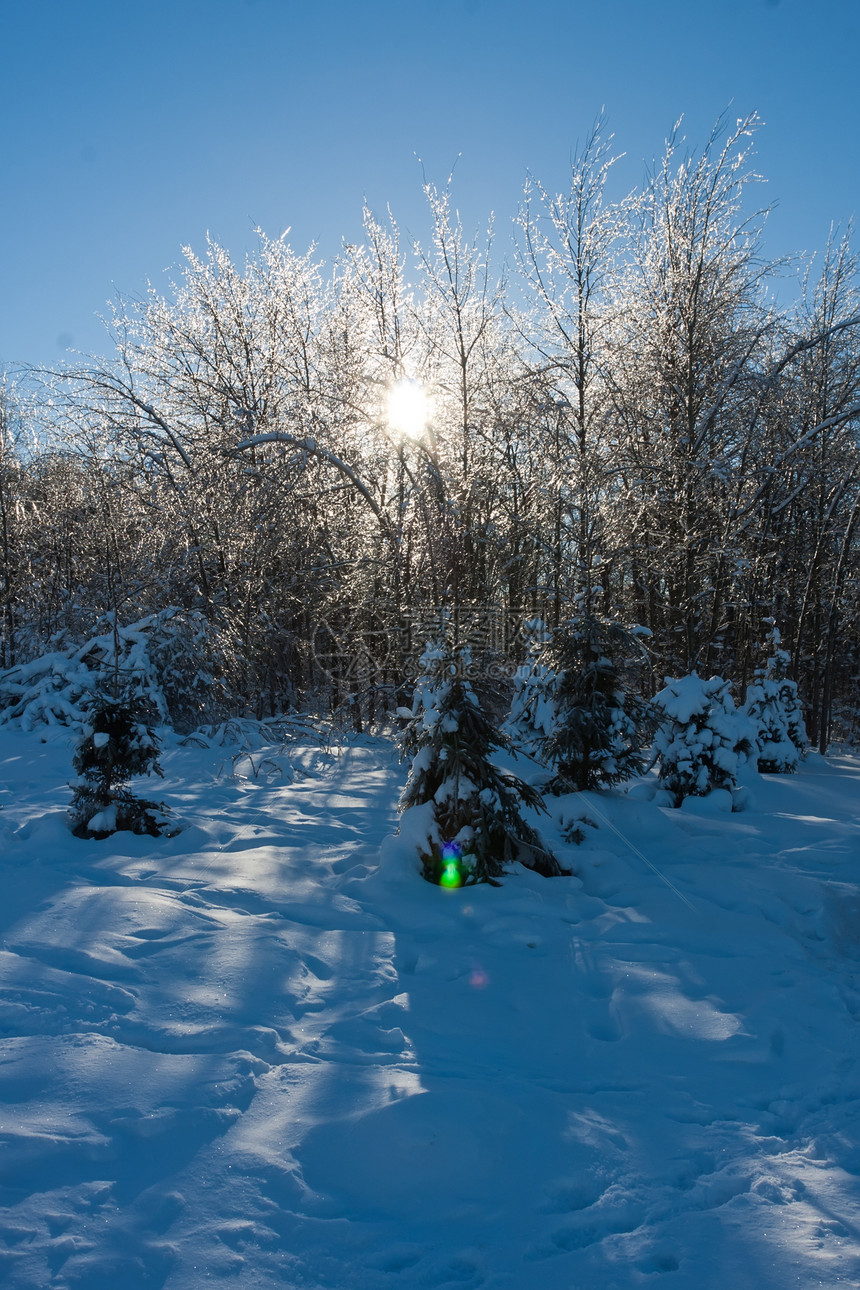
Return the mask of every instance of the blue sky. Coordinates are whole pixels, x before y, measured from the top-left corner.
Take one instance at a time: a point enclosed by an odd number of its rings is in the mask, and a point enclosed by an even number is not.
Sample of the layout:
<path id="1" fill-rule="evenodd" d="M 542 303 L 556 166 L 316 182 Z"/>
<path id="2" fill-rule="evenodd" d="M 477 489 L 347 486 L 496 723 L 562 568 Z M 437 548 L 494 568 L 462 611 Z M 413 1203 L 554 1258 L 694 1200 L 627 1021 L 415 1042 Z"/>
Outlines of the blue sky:
<path id="1" fill-rule="evenodd" d="M 570 155 L 603 106 L 623 159 L 615 181 L 625 190 L 637 184 L 681 113 L 689 141 L 698 148 L 727 105 L 733 118 L 757 109 L 765 123 L 757 142 L 757 166 L 768 181 L 759 197 L 778 204 L 768 224 L 766 248 L 772 256 L 821 248 L 832 220 L 843 223 L 858 210 L 860 0 L 699 0 L 379 0 L 297 3 L 293 0 L 77 0 L 0 0 L 4 54 L 0 96 L 4 156 L 0 189 L 0 365 L 57 363 L 70 344 L 83 351 L 104 350 L 107 341 L 96 315 L 114 293 L 139 294 L 148 280 L 163 288 L 184 244 L 202 248 L 207 230 L 240 258 L 252 245 L 255 224 L 278 236 L 288 227 L 296 250 L 315 240 L 326 258 L 336 254 L 342 238 L 358 239 L 363 197 L 380 213 L 389 202 L 402 227 L 421 237 L 425 231 L 419 155 L 428 179 L 442 185 L 456 159 L 454 199 L 468 222 L 477 225 L 495 210 L 499 248 L 505 247 L 527 169 L 553 188 L 563 186 Z"/>

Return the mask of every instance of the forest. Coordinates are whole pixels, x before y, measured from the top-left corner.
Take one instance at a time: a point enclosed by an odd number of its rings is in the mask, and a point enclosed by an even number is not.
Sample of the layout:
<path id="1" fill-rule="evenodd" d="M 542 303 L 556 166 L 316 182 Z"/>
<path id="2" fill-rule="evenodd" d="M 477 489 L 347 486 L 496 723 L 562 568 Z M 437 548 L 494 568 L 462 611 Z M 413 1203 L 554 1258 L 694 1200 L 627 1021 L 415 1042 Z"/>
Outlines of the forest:
<path id="1" fill-rule="evenodd" d="M 395 218 L 364 211 L 364 239 L 329 265 L 264 234 L 242 265 L 211 239 L 201 252 L 189 248 L 170 290 L 117 301 L 108 320 L 109 352 L 47 371 L 8 373 L 0 394 L 0 699 L 12 712 L 45 659 L 74 658 L 106 634 L 148 654 L 169 723 L 181 731 L 229 717 L 312 710 L 360 729 L 409 702 L 420 656 L 441 615 L 470 647 L 476 673 L 503 689 L 525 655 L 523 623 L 565 624 L 575 611 L 636 631 L 642 649 L 635 682 L 648 699 L 671 677 L 719 675 L 742 702 L 762 663 L 762 641 L 775 622 L 800 694 L 810 741 L 821 749 L 860 733 L 860 300 L 850 228 L 839 230 L 801 267 L 767 259 L 752 148 L 757 119 L 718 123 L 704 147 L 691 151 L 678 131 L 637 191 L 612 201 L 613 144 L 600 120 L 571 163 L 569 188 L 559 195 L 530 178 L 510 236 L 492 225 L 473 234 L 457 213 L 452 187 L 425 186 L 430 235 L 421 244 L 402 238 Z"/>
<path id="2" fill-rule="evenodd" d="M 451 185 L 424 184 L 429 236 L 419 243 L 368 207 L 361 238 L 330 263 L 261 232 L 242 263 L 214 239 L 184 254 L 171 285 L 114 301 L 104 355 L 0 376 L 0 1158 L 0 1283 L 14 1290 L 196 1290 L 206 1284 L 315 1290 L 643 1290 L 759 1290 L 860 1284 L 860 882 L 860 278 L 849 225 L 804 260 L 769 259 L 751 119 L 720 122 L 697 150 L 676 131 L 636 192 L 619 196 L 615 147 L 601 119 L 574 156 L 563 193 L 530 178 L 512 222 L 471 231 Z"/>

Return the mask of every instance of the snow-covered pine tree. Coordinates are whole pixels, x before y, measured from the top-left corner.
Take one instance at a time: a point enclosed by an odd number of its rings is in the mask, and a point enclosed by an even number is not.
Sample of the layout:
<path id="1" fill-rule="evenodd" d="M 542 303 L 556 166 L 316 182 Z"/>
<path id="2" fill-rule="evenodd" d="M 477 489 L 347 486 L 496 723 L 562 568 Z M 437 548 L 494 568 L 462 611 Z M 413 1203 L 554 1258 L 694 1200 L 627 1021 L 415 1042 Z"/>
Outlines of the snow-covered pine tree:
<path id="1" fill-rule="evenodd" d="M 102 839 L 119 830 L 156 836 L 171 832 L 163 805 L 135 797 L 126 785 L 131 778 L 153 773 L 160 776 L 162 772 L 157 760 L 159 748 L 155 734 L 143 718 L 140 702 L 132 699 L 98 696 L 89 715 L 89 726 L 76 747 L 72 765 L 80 777 L 74 784 L 70 815 L 72 831 L 76 837 Z"/>
<path id="2" fill-rule="evenodd" d="M 544 665 L 556 675 L 555 698 L 556 710 L 553 728 L 542 741 L 542 759 L 556 769 L 548 789 L 555 793 L 595 789 L 620 782 L 642 770 L 642 750 L 651 726 L 650 706 L 626 687 L 622 660 L 636 652 L 635 636 L 617 622 L 601 619 L 589 613 L 580 613 L 556 632 L 543 654 Z"/>
<path id="3" fill-rule="evenodd" d="M 659 777 L 660 785 L 671 794 L 675 807 L 688 796 L 705 796 L 715 789 L 738 790 L 738 766 L 756 755 L 755 729 L 745 715 L 737 710 L 726 680 L 717 676 L 704 680 L 696 672 L 680 678 L 666 678 L 666 687 L 655 696 L 654 702 L 664 719 L 657 732 L 653 748 L 660 765 Z"/>
<path id="4" fill-rule="evenodd" d="M 495 749 L 510 748 L 509 740 L 487 718 L 468 679 L 469 647 L 443 639 L 429 645 L 421 659 L 422 672 L 415 690 L 412 715 L 402 738 L 403 755 L 412 756 L 412 766 L 399 806 L 403 815 L 400 832 L 415 838 L 427 880 L 448 887 L 495 880 L 516 860 L 548 877 L 565 872 L 536 832 L 522 817 L 521 806 L 543 807 L 539 792 L 512 774 L 501 770 L 490 760 Z"/>
<path id="5" fill-rule="evenodd" d="M 526 620 L 522 630 L 527 643 L 525 660 L 513 677 L 514 691 L 509 714 L 504 729 L 515 746 L 529 756 L 541 759 L 544 741 L 552 733 L 556 715 L 556 691 L 559 677 L 541 660 L 551 633 L 541 618 Z"/>
<path id="6" fill-rule="evenodd" d="M 755 681 L 747 689 L 744 711 L 756 728 L 758 739 L 758 770 L 767 773 L 790 773 L 796 770 L 807 744 L 808 740 L 796 683 L 788 677 L 789 654 L 781 648 L 781 635 L 773 619 L 764 619 L 765 625 L 769 628 L 765 643 L 766 662 L 755 673 Z"/>

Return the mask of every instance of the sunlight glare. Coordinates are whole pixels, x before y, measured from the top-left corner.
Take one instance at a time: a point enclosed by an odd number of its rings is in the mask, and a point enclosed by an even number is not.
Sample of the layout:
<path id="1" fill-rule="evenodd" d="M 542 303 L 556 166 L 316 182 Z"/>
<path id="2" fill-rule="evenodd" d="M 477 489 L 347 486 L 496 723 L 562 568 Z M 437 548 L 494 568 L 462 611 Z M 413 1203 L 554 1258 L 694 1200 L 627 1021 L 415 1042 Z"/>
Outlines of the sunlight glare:
<path id="1" fill-rule="evenodd" d="M 391 429 L 405 437 L 418 440 L 424 432 L 428 418 L 427 399 L 423 385 L 418 381 L 407 378 L 398 381 L 390 390 L 388 400 L 388 418 Z"/>

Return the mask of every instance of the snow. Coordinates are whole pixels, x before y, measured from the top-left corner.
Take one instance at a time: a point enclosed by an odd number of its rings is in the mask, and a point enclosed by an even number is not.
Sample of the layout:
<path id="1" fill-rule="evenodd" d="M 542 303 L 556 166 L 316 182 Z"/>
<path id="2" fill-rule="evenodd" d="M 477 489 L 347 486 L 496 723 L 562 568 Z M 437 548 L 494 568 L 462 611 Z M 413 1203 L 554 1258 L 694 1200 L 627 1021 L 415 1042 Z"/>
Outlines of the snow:
<path id="1" fill-rule="evenodd" d="M 44 732 L 0 731 L 0 865 L 0 1283 L 9 1290 L 197 1290 L 203 1284 L 299 1290 L 411 1290 L 415 1288 L 757 1290 L 857 1284 L 860 1279 L 860 758 L 808 758 L 797 774 L 758 777 L 748 810 L 732 814 L 726 793 L 663 809 L 653 774 L 625 791 L 559 797 L 540 827 L 574 877 L 548 880 L 520 867 L 500 885 L 445 891 L 421 880 L 408 837 L 392 838 L 404 770 L 386 741 L 364 738 L 330 751 L 299 742 L 234 763 L 225 750 L 165 739 L 161 795 L 186 828 L 171 840 L 118 834 L 102 842 L 73 839 L 65 823 L 72 737 Z M 582 845 L 565 845 L 558 827 L 588 817 Z M 276 752 L 291 772 L 276 779 L 254 772 Z"/>
<path id="2" fill-rule="evenodd" d="M 665 677 L 665 687 L 655 697 L 655 702 L 662 707 L 666 714 L 680 725 L 688 725 L 696 714 L 708 711 L 713 706 L 713 695 L 718 692 L 717 677 L 704 682 L 695 672 L 678 678 Z"/>
<path id="3" fill-rule="evenodd" d="M 117 821 L 117 809 L 116 804 L 111 804 L 110 806 L 94 814 L 87 822 L 89 829 L 94 833 L 100 832 L 111 833 L 116 829 Z"/>
<path id="4" fill-rule="evenodd" d="M 734 810 L 745 809 L 748 795 L 738 790 L 743 768 L 758 752 L 756 726 L 746 714 L 737 710 L 727 682 L 718 676 L 703 680 L 695 673 L 678 679 L 667 678 L 666 687 L 655 696 L 654 703 L 666 718 L 655 736 L 654 749 L 660 764 L 660 782 L 677 807 L 689 795 L 705 796 L 715 789 L 721 788 L 733 794 Z"/>

